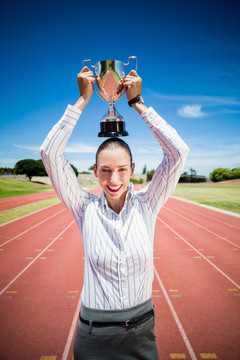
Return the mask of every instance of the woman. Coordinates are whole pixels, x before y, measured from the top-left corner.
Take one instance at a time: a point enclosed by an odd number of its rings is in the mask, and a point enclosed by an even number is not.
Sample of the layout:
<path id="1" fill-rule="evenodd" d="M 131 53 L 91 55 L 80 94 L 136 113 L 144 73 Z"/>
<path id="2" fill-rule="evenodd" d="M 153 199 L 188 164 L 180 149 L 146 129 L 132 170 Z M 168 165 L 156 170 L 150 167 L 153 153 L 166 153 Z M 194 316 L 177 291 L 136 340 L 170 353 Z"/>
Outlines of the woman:
<path id="1" fill-rule="evenodd" d="M 80 115 L 92 96 L 95 75 L 85 66 L 78 75 L 80 97 L 73 107 L 69 105 L 62 118 L 52 129 L 41 147 L 41 155 L 48 174 L 57 193 L 65 205 L 75 218 L 83 239 L 85 256 L 84 284 L 81 296 L 82 304 L 74 346 L 74 359 L 112 359 L 135 359 L 154 360 L 158 358 L 154 332 L 154 315 L 152 299 L 153 263 L 153 243 L 155 222 L 158 212 L 174 190 L 180 176 L 188 152 L 188 148 L 176 131 L 151 108 L 147 108 L 141 101 L 142 80 L 134 70 L 122 81 L 130 105 L 139 113 L 163 149 L 164 157 L 157 169 L 150 184 L 138 192 L 134 191 L 130 178 L 134 171 L 131 152 L 127 144 L 119 138 L 109 138 L 97 150 L 94 172 L 103 190 L 100 197 L 86 192 L 81 188 L 71 167 L 62 153 Z"/>

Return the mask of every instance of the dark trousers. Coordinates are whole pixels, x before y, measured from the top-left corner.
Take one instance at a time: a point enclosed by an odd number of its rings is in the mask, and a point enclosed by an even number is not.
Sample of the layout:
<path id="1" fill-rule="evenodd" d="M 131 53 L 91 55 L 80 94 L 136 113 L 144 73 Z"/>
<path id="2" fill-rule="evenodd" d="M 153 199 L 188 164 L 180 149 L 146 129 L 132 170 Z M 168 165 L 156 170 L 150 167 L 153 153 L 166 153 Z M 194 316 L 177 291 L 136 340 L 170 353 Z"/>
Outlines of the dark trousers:
<path id="1" fill-rule="evenodd" d="M 74 360 L 158 360 L 157 348 L 156 345 L 154 331 L 154 315 L 149 318 L 145 319 L 134 325 L 128 326 L 116 326 L 96 327 L 84 324 L 79 321 L 74 344 Z M 114 311 L 114 313 L 102 311 L 102 315 L 98 310 L 97 315 L 94 309 L 91 315 L 91 310 L 83 311 L 87 308 L 81 309 L 81 315 L 85 320 L 100 321 L 101 316 L 106 321 L 121 321 L 133 318 L 137 315 L 146 313 L 152 305 L 149 300 L 144 304 L 126 311 L 122 310 L 118 312 Z"/>

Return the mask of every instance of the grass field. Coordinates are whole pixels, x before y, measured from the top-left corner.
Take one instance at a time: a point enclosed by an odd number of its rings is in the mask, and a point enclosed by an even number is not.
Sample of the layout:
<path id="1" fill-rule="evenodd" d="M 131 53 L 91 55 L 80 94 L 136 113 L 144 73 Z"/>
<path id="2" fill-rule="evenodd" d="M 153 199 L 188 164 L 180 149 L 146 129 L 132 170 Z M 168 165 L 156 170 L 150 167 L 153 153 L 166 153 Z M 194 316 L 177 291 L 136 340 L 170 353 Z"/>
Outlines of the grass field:
<path id="1" fill-rule="evenodd" d="M 0 199 L 15 196 L 23 195 L 42 192 L 42 191 L 51 190 L 52 186 L 44 184 L 31 182 L 29 181 L 22 180 L 4 179 L 0 179 Z"/>
<path id="2" fill-rule="evenodd" d="M 19 207 L 3 211 L 0 212 L 0 225 L 5 223 L 16 219 L 29 214 L 35 211 L 45 208 L 49 206 L 60 202 L 60 198 L 55 197 L 53 198 L 52 198 L 40 201 L 26 205 L 20 206 Z"/>
<path id="3" fill-rule="evenodd" d="M 240 213 L 240 179 L 234 180 L 217 183 L 187 184 L 178 184 L 173 194 L 174 196 L 221 209 L 237 213 Z M 0 198 L 3 198 L 40 192 L 53 189 L 48 185 L 21 180 L 12 180 L 0 179 Z M 41 201 L 35 203 L 0 212 L 0 224 L 7 222 L 55 203 L 59 201 L 58 197 Z"/>
<path id="4" fill-rule="evenodd" d="M 0 199 L 1 199 L 9 197 L 22 195 L 33 194 L 52 189 L 52 186 L 50 185 L 33 182 L 24 180 L 18 180 L 0 179 Z"/>
<path id="5" fill-rule="evenodd" d="M 216 183 L 190 184 L 178 184 L 173 194 L 174 196 L 196 202 L 202 204 L 233 212 L 240 213 L 240 179 L 235 179 L 237 180 L 233 180 Z"/>

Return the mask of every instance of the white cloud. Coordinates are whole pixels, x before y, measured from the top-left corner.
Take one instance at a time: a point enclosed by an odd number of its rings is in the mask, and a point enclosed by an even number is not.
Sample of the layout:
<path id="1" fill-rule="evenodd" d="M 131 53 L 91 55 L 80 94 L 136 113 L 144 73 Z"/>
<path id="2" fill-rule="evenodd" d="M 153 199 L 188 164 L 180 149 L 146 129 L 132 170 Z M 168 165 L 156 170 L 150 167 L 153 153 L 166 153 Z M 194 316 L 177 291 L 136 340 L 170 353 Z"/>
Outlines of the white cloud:
<path id="1" fill-rule="evenodd" d="M 206 150 L 202 149 L 190 151 L 189 155 L 189 159 L 190 158 L 194 160 L 201 159 L 204 161 L 207 159 L 218 159 L 229 158 L 229 157 L 233 158 L 238 158 L 240 163 L 240 145 L 235 144 L 233 144 L 228 147 L 229 146 L 216 147 L 216 149 L 208 149 Z"/>
<path id="2" fill-rule="evenodd" d="M 82 143 L 70 143 L 66 148 L 65 152 L 68 153 L 96 153 L 97 149 L 97 147 Z"/>
<path id="3" fill-rule="evenodd" d="M 150 89 L 147 89 L 148 94 L 151 98 L 155 98 L 170 102 L 179 108 L 178 113 L 179 116 L 191 118 L 200 118 L 206 116 L 221 114 L 239 114 L 240 110 L 240 102 L 236 97 L 219 96 L 198 95 L 178 94 L 165 94 L 159 93 Z M 202 111 L 202 107 L 209 109 L 206 113 Z"/>
<path id="4" fill-rule="evenodd" d="M 148 89 L 148 91 L 151 97 L 161 98 L 162 99 L 171 101 L 184 102 L 200 103 L 205 104 L 209 106 L 235 106 L 239 107 L 240 105 L 240 101 L 236 100 L 236 98 L 232 97 L 211 96 L 203 95 L 189 95 L 167 94 L 162 94 Z"/>
<path id="5" fill-rule="evenodd" d="M 74 159 L 76 160 L 71 159 L 69 162 L 73 164 L 78 170 L 78 171 L 82 172 L 80 171 L 88 171 L 89 167 L 93 165 L 95 161 L 94 156 L 91 160 L 91 158 L 87 159 L 79 160 Z"/>
<path id="6" fill-rule="evenodd" d="M 206 116 L 206 113 L 202 112 L 201 107 L 202 109 L 202 105 L 198 104 L 194 104 L 192 105 L 188 105 L 184 106 L 179 109 L 178 110 L 178 115 L 182 117 L 191 118 L 200 118 Z"/>
<path id="7" fill-rule="evenodd" d="M 23 145 L 13 144 L 13 146 L 21 149 L 33 151 L 39 151 L 40 147 L 41 146 L 27 146 Z"/>
<path id="8" fill-rule="evenodd" d="M 204 175 L 208 176 L 210 172 L 217 168 L 222 167 L 231 169 L 240 166 L 240 145 L 239 138 L 226 138 L 224 144 L 220 144 L 209 139 L 205 138 L 205 146 L 202 146 L 201 139 L 197 140 L 197 137 L 188 143 L 190 150 L 189 155 L 186 162 L 186 172 L 191 167 L 195 169 L 199 175 Z"/>
<path id="9" fill-rule="evenodd" d="M 70 143 L 66 148 L 65 152 L 68 153 L 95 153 L 97 149 L 97 147 L 95 146 L 91 146 L 87 144 L 81 143 Z M 40 148 L 40 146 L 23 145 L 15 144 L 12 146 L 22 149 L 36 152 L 39 152 Z"/>
<path id="10" fill-rule="evenodd" d="M 146 146 L 146 145 L 143 147 L 132 147 L 131 150 L 134 158 L 135 155 L 142 155 L 146 154 L 155 155 L 162 154 L 162 151 L 160 147 Z"/>

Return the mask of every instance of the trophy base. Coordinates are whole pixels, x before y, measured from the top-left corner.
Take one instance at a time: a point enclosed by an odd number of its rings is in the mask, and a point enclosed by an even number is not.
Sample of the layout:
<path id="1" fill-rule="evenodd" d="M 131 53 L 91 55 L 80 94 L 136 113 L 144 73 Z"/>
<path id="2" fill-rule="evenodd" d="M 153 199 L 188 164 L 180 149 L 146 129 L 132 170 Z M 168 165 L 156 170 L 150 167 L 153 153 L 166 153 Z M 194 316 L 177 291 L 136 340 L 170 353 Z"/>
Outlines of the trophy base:
<path id="1" fill-rule="evenodd" d="M 98 133 L 98 137 L 116 137 L 127 136 L 129 135 L 127 131 L 125 129 L 125 122 L 123 121 L 107 120 L 100 122 L 100 130 L 102 130 Z"/>

